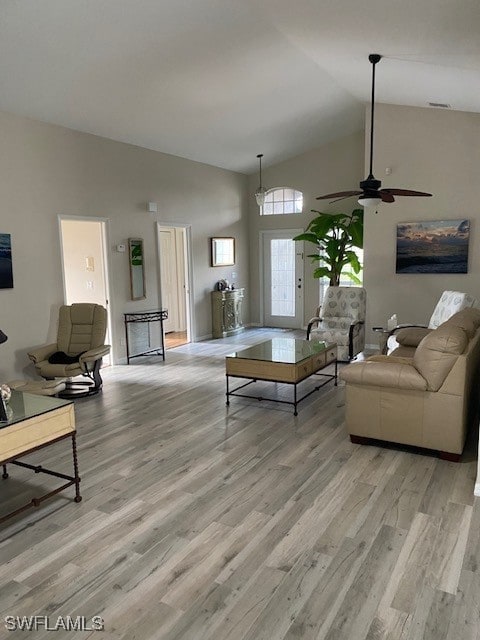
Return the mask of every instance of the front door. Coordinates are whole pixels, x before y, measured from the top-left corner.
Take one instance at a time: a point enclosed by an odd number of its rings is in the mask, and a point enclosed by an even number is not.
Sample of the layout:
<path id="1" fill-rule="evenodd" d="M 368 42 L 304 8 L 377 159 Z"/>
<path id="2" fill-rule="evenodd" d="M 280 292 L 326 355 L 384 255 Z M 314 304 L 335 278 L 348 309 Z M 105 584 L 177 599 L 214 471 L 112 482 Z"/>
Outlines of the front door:
<path id="1" fill-rule="evenodd" d="M 263 260 L 264 320 L 264 326 L 287 328 L 301 328 L 303 323 L 303 243 L 295 242 L 292 237 L 302 233 L 302 229 L 297 230 L 273 231 L 263 232 Z"/>

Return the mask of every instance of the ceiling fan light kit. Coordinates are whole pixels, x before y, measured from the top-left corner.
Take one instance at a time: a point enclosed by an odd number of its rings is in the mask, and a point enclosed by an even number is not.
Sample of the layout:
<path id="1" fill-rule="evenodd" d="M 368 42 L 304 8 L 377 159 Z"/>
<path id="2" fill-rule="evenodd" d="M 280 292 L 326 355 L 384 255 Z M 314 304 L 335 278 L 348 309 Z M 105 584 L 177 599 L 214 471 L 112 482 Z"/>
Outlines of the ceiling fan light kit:
<path id="1" fill-rule="evenodd" d="M 259 154 L 256 156 L 259 160 L 259 186 L 255 194 L 256 201 L 258 206 L 261 207 L 265 204 L 265 198 L 267 190 L 266 188 L 262 186 L 262 160 L 263 154 Z"/>
<path id="2" fill-rule="evenodd" d="M 382 200 L 381 198 L 375 197 L 365 197 L 363 196 L 358 199 L 358 203 L 362 206 L 367 207 L 375 207 L 381 204 Z"/>
<path id="3" fill-rule="evenodd" d="M 358 200 L 359 204 L 365 207 L 377 207 L 381 202 L 390 203 L 395 201 L 394 196 L 409 196 L 430 197 L 432 194 L 424 192 L 394 188 L 387 188 L 381 189 L 381 182 L 374 177 L 373 172 L 373 154 L 374 132 L 375 87 L 375 69 L 376 65 L 383 57 L 379 54 L 369 54 L 369 60 L 372 66 L 372 79 L 371 100 L 370 123 L 370 146 L 369 173 L 368 177 L 359 184 L 360 190 L 355 190 L 333 193 L 317 197 L 318 200 L 325 199 L 329 199 L 333 202 L 354 196 L 359 196 Z"/>

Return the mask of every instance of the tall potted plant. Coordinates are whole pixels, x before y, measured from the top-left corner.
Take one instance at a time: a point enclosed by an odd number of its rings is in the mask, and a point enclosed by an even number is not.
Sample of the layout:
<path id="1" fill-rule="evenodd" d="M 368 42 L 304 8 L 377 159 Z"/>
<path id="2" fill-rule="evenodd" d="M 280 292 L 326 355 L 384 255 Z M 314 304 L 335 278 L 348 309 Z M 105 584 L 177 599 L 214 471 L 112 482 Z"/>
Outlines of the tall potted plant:
<path id="1" fill-rule="evenodd" d="M 357 275 L 362 268 L 354 248 L 363 248 L 363 209 L 354 209 L 351 214 L 332 214 L 311 210 L 318 215 L 309 224 L 305 232 L 295 237 L 295 241 L 306 241 L 314 244 L 317 248 L 317 253 L 308 255 L 314 263 L 319 263 L 313 274 L 315 278 L 328 277 L 330 286 L 339 286 L 340 278 L 346 266 L 351 266 L 352 271 L 345 271 L 343 274 L 357 284 L 362 284 Z"/>

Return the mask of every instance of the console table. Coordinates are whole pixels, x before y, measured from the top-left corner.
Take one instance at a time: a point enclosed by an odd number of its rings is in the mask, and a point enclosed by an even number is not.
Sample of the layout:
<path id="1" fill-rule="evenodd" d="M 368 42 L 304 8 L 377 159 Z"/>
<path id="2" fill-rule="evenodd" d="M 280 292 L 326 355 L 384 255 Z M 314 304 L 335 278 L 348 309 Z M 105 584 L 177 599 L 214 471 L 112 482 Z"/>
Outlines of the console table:
<path id="1" fill-rule="evenodd" d="M 75 484 L 75 502 L 81 501 L 76 442 L 76 432 L 73 402 L 50 397 L 31 394 L 13 390 L 8 407 L 7 420 L 0 421 L 0 464 L 3 468 L 2 478 L 6 481 L 9 476 L 6 465 L 14 465 L 59 478 L 66 481 L 63 485 L 39 497 L 35 497 L 31 501 L 11 512 L 0 517 L 0 523 L 32 506 L 38 506 L 41 502 Z M 34 465 L 19 461 L 21 457 L 41 449 L 66 438 L 71 438 L 74 476 L 47 469 L 40 465 Z"/>
<path id="2" fill-rule="evenodd" d="M 212 292 L 212 332 L 213 338 L 223 338 L 234 335 L 244 330 L 242 315 L 242 304 L 244 296 L 244 288 L 232 289 Z"/>
<path id="3" fill-rule="evenodd" d="M 164 361 L 165 359 L 164 334 L 163 325 L 163 321 L 168 318 L 168 309 L 160 309 L 156 310 L 149 310 L 137 312 L 124 313 L 124 318 L 126 341 L 126 346 L 127 364 L 130 364 L 130 360 L 135 357 L 155 355 L 161 355 Z M 143 323 L 147 326 L 148 349 L 135 353 L 131 354 L 131 347 L 129 325 Z M 160 345 L 156 347 L 151 348 L 151 335 L 150 324 L 158 321 L 160 332 Z"/>

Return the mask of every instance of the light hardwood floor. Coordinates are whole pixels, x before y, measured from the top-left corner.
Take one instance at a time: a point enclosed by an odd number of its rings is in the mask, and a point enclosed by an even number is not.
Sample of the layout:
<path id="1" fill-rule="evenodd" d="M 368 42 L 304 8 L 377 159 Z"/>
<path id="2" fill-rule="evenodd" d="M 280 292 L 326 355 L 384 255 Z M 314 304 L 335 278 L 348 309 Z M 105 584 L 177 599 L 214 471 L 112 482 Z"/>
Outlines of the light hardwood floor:
<path id="1" fill-rule="evenodd" d="M 4 524 L 0 532 L 0 638 L 87 638 L 151 640 L 471 640 L 480 638 L 480 507 L 474 503 L 475 441 L 471 442 L 460 464 L 397 449 L 350 444 L 344 426 L 343 389 L 328 385 L 299 405 L 299 417 L 293 417 L 292 407 L 236 398 L 225 408 L 224 355 L 239 348 L 280 333 L 253 329 L 233 338 L 186 345 L 168 353 L 165 363 L 153 357 L 104 371 L 104 394 L 75 403 L 83 502 L 75 504 L 70 490 Z M 105 633 L 6 632 L 3 628 L 4 615 L 104 616 Z M 0 482 L 3 512 L 26 500 L 38 486 L 53 486 L 56 481 L 11 466 L 11 478 Z M 60 442 L 49 450 L 29 458 L 70 472 L 70 447 Z M 265 391 L 286 393 L 283 386 L 270 384 Z"/>
<path id="2" fill-rule="evenodd" d="M 187 336 L 187 331 L 180 331 L 178 332 L 170 332 L 165 334 L 164 339 L 165 349 L 171 349 L 188 343 Z"/>

